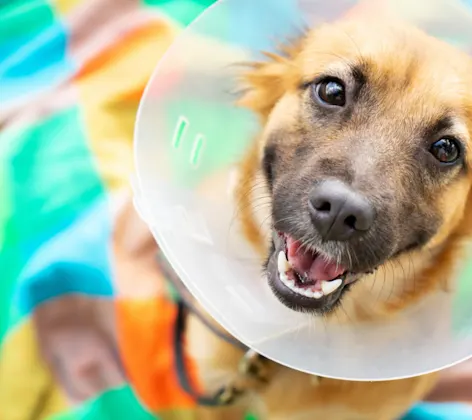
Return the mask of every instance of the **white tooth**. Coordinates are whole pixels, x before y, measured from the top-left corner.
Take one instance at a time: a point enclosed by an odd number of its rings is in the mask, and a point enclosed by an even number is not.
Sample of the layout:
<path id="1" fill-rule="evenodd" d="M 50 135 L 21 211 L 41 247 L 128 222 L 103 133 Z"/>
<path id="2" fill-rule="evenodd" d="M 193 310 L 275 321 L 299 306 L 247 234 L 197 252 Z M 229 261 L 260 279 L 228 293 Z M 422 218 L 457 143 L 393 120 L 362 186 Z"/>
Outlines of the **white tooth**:
<path id="1" fill-rule="evenodd" d="M 318 299 L 319 299 L 324 296 L 323 292 L 319 291 L 315 291 L 314 293 L 313 291 L 313 298 Z"/>
<path id="2" fill-rule="evenodd" d="M 283 251 L 280 251 L 278 255 L 277 265 L 279 273 L 280 274 L 286 273 L 285 272 L 285 265 L 284 261 L 285 259 L 285 255 Z"/>
<path id="3" fill-rule="evenodd" d="M 337 280 L 327 281 L 322 281 L 321 283 L 321 287 L 324 295 L 328 295 L 332 293 L 340 287 L 342 283 L 342 279 L 335 279 Z"/>
<path id="4" fill-rule="evenodd" d="M 279 276 L 281 281 L 285 284 L 287 284 L 288 280 L 286 273 L 283 271 L 279 271 Z"/>
<path id="5" fill-rule="evenodd" d="M 284 285 L 288 287 L 293 290 L 293 289 L 295 286 L 295 285 L 294 281 L 288 278 L 285 272 L 279 272 L 280 279 Z"/>
<path id="6" fill-rule="evenodd" d="M 303 293 L 305 296 L 310 298 L 313 297 L 313 292 L 311 290 L 307 289 L 303 291 Z"/>
<path id="7" fill-rule="evenodd" d="M 290 263 L 287 260 L 284 252 L 282 251 L 280 251 L 278 255 L 278 259 L 277 262 L 279 273 L 284 273 L 288 271 L 291 267 Z"/>

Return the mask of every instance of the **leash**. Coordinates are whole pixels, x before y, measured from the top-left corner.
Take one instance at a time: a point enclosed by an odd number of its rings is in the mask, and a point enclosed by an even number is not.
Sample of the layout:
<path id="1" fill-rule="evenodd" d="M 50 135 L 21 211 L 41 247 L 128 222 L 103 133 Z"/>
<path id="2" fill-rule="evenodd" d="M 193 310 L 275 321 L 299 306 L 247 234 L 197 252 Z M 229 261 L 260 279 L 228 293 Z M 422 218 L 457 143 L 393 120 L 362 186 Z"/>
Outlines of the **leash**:
<path id="1" fill-rule="evenodd" d="M 174 356 L 176 372 L 180 385 L 185 392 L 194 398 L 199 405 L 214 407 L 228 406 L 243 396 L 250 390 L 256 389 L 267 384 L 271 373 L 271 363 L 264 357 L 250 349 L 232 336 L 220 330 L 210 322 L 194 303 L 194 299 L 176 274 L 160 251 L 158 252 L 157 260 L 164 276 L 176 292 L 177 316 L 175 321 L 173 335 Z M 201 394 L 195 390 L 188 375 L 184 354 L 183 341 L 188 313 L 194 315 L 216 336 L 229 344 L 245 352 L 239 364 L 237 374 L 229 383 L 217 390 L 215 394 L 208 396 Z"/>

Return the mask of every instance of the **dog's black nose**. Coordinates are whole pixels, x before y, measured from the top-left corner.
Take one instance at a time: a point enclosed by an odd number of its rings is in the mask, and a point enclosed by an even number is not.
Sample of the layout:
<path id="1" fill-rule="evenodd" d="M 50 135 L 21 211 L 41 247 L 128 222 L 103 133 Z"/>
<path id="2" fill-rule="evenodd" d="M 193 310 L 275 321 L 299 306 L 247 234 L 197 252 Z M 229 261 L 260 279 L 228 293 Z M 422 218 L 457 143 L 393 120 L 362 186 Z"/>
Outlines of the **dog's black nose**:
<path id="1" fill-rule="evenodd" d="M 374 219 L 374 209 L 367 199 L 342 182 L 334 180 L 329 180 L 317 184 L 311 191 L 309 197 L 309 210 L 313 223 L 324 240 L 345 241 L 357 233 L 362 233 L 367 231 L 372 226 Z"/>

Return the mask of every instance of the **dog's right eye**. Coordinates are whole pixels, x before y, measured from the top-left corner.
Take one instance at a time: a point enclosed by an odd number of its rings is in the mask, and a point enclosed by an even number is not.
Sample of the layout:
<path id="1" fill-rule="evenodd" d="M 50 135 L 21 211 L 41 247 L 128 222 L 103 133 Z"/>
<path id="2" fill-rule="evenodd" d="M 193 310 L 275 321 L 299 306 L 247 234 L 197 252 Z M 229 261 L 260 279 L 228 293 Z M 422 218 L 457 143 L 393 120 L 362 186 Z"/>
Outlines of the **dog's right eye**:
<path id="1" fill-rule="evenodd" d="M 316 95 L 321 103 L 332 106 L 342 107 L 346 104 L 346 99 L 345 86 L 340 80 L 332 78 L 328 78 L 321 81 L 315 85 L 315 91 Z"/>
<path id="2" fill-rule="evenodd" d="M 447 137 L 444 137 L 437 141 L 431 145 L 430 152 L 440 163 L 445 164 L 451 164 L 455 162 L 459 159 L 460 155 L 460 148 L 456 139 Z"/>

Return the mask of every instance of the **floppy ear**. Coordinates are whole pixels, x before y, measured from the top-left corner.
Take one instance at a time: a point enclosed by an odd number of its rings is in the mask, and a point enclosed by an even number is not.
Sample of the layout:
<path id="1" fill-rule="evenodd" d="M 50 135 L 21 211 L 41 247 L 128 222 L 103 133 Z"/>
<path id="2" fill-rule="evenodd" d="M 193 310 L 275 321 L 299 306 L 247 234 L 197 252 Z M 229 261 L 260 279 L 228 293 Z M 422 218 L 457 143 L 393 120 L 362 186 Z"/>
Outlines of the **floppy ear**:
<path id="1" fill-rule="evenodd" d="M 298 79 L 298 74 L 297 67 L 294 60 L 300 48 L 298 41 L 296 44 L 290 44 L 280 48 L 281 55 L 267 52 L 263 53 L 267 60 L 263 62 L 254 62 L 248 64 L 249 69 L 241 75 L 242 94 L 240 98 L 237 102 L 237 105 L 248 108 L 258 114 L 264 123 L 273 108 L 283 95 L 283 94 L 292 89 L 297 87 Z"/>

